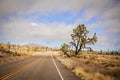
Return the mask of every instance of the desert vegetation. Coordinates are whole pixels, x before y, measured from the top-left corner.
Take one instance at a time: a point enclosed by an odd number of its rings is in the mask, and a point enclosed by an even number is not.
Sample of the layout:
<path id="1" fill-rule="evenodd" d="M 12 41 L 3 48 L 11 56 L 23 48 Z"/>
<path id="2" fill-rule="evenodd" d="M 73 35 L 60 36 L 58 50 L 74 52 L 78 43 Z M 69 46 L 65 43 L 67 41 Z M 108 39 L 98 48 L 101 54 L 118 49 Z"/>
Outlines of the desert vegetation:
<path id="1" fill-rule="evenodd" d="M 9 42 L 7 43 L 0 43 L 0 63 L 3 62 L 7 62 L 13 60 L 24 58 L 25 58 L 32 55 L 33 53 L 41 51 L 42 52 L 47 51 L 52 49 L 45 46 L 42 46 L 38 44 L 34 44 L 34 43 L 23 45 L 13 44 Z"/>
<path id="2" fill-rule="evenodd" d="M 103 55 L 99 53 L 93 52 L 95 53 L 91 52 L 93 53 L 89 52 L 82 51 L 81 50 L 80 55 L 77 56 L 79 57 L 70 56 L 72 57 L 67 57 L 67 56 L 62 53 L 64 52 L 59 52 L 59 55 L 57 57 L 58 60 L 60 60 L 60 62 L 64 64 L 66 67 L 72 71 L 81 78 L 83 79 L 81 80 L 118 80 L 120 79 L 119 75 L 120 75 L 119 71 L 120 73 L 120 56 L 116 55 L 105 55 L 105 54 Z M 73 53 L 68 53 L 71 54 Z"/>
<path id="3" fill-rule="evenodd" d="M 33 44 L 23 45 L 12 44 L 8 42 L 9 43 L 0 43 L 0 55 L 1 57 L 8 56 L 17 56 L 26 55 L 30 55 L 35 52 L 40 51 L 46 51 L 51 49 L 45 46 L 42 46 L 37 44 Z"/>
<path id="4" fill-rule="evenodd" d="M 94 45 L 97 41 L 97 37 L 95 32 L 92 38 L 89 38 L 88 35 L 89 31 L 87 29 L 84 24 L 81 24 L 79 25 L 74 29 L 73 30 L 73 34 L 72 32 L 71 37 L 72 41 L 71 39 L 70 44 L 63 43 L 63 45 L 61 45 L 61 49 L 59 49 L 63 51 L 61 52 L 64 52 L 65 55 L 69 56 L 68 52 L 67 54 L 68 51 L 73 53 L 73 54 L 76 58 L 79 53 L 83 48 L 87 48 L 88 49 L 89 48 L 90 51 L 94 51 L 90 48 L 92 47 L 87 47 L 86 45 L 91 44 L 89 45 L 93 44 Z"/>
<path id="5" fill-rule="evenodd" d="M 73 33 L 71 34 L 72 40 L 70 43 L 72 47 L 73 46 L 74 47 L 75 55 L 76 56 L 77 56 L 79 52 L 80 52 L 82 48 L 86 48 L 86 44 L 94 44 L 97 40 L 96 34 L 95 32 L 92 38 L 89 38 L 88 35 L 89 31 L 87 29 L 84 24 L 80 24 L 82 25 L 78 25 L 74 30 L 73 28 Z"/>
<path id="6" fill-rule="evenodd" d="M 73 34 L 71 34 L 72 40 L 69 45 L 64 43 L 61 47 L 61 52 L 58 53 L 60 54 L 56 56 L 58 60 L 62 63 L 69 69 L 72 71 L 83 80 L 120 80 L 120 76 L 119 78 L 120 72 L 120 54 L 119 49 L 117 52 L 116 50 L 112 51 L 101 51 L 103 50 L 97 51 L 95 51 L 91 48 L 86 46 L 89 44 L 94 44 L 97 40 L 96 34 L 95 32 L 92 38 L 88 38 L 87 34 L 88 34 L 89 30 L 88 32 L 84 24 L 80 25 L 78 25 L 77 28 L 73 29 Z M 87 51 L 81 50 L 83 49 L 87 47 L 88 49 Z"/>

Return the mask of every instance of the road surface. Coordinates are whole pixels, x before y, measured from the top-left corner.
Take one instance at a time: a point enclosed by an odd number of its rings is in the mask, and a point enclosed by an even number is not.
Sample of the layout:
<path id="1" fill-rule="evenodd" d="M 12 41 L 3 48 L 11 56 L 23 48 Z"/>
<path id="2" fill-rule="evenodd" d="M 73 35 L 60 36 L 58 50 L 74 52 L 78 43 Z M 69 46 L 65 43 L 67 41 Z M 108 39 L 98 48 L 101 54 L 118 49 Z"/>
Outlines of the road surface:
<path id="1" fill-rule="evenodd" d="M 69 70 L 62 64 L 56 59 L 51 55 L 46 55 L 48 56 L 33 56 L 25 59 L 13 61 L 11 62 L 0 64 L 0 80 L 79 80 L 81 79 L 77 77 L 74 73 Z"/>

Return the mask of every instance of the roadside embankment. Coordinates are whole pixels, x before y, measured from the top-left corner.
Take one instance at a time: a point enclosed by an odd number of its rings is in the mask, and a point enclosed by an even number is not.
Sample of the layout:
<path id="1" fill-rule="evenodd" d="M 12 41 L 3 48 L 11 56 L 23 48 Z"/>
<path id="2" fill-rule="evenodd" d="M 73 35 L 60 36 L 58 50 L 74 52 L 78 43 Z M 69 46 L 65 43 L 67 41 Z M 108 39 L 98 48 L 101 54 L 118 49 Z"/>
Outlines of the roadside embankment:
<path id="1" fill-rule="evenodd" d="M 120 56 L 114 56 L 110 55 L 112 56 L 108 55 L 109 56 L 105 55 L 93 54 L 88 54 L 84 53 L 80 55 L 78 56 L 80 57 L 75 58 L 77 57 L 67 57 L 60 52 L 57 56 L 56 54 L 56 58 L 69 69 L 73 72 L 83 80 L 120 80 L 120 76 L 119 78 L 120 72 L 119 74 L 120 70 Z"/>

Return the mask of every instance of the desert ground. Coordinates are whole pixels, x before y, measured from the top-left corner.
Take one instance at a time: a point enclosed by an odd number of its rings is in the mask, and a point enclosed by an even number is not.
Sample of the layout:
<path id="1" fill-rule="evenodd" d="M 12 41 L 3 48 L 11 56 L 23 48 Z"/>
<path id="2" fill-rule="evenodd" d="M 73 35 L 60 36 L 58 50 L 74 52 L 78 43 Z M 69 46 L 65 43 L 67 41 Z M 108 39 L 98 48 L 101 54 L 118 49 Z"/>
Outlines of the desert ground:
<path id="1" fill-rule="evenodd" d="M 120 80 L 120 56 L 110 55 L 92 54 L 83 52 L 84 53 L 80 53 L 79 57 L 75 58 L 76 57 L 70 57 L 70 58 L 65 56 L 62 52 L 59 52 L 58 56 L 57 54 L 56 57 L 57 59 L 69 69 L 73 72 L 83 80 Z"/>

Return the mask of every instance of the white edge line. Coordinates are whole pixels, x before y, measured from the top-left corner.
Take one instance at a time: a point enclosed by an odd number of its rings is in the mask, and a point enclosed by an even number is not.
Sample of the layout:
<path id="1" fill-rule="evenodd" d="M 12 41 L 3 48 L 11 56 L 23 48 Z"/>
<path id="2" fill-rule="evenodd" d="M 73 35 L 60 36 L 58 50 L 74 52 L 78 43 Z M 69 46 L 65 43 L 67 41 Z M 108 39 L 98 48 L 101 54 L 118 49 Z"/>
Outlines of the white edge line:
<path id="1" fill-rule="evenodd" d="M 60 80 L 64 80 L 64 79 L 59 69 L 58 68 L 56 63 L 52 55 L 52 54 L 51 52 L 51 57 L 54 64 L 60 77 L 62 79 Z"/>

